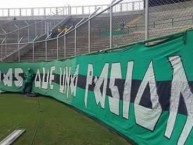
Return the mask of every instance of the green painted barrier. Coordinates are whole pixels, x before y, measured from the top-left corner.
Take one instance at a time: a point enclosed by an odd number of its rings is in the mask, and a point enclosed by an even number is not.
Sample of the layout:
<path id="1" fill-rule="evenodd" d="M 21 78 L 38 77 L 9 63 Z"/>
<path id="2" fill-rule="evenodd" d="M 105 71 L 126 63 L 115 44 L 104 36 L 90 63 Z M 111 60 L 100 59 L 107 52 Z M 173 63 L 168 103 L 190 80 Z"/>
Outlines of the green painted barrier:
<path id="1" fill-rule="evenodd" d="M 143 145 L 192 145 L 193 141 L 193 72 L 193 29 L 185 32 L 164 38 L 164 41 L 150 46 L 145 46 L 145 43 L 139 43 L 125 47 L 119 50 L 78 56 L 74 58 L 62 61 L 56 61 L 36 63 L 0 63 L 0 89 L 6 91 L 21 92 L 23 83 L 23 74 L 29 66 L 33 69 L 35 76 L 33 91 L 40 94 L 47 95 L 73 106 L 91 116 L 100 120 L 109 126 L 113 128 L 125 136 L 133 140 L 138 144 Z"/>

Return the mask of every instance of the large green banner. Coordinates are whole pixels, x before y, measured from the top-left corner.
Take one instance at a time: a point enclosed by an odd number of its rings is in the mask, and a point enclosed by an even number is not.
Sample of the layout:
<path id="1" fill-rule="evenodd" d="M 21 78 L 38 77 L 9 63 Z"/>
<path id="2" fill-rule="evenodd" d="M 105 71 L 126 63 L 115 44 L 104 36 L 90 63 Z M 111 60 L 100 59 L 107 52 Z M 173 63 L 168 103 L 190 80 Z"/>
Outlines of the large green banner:
<path id="1" fill-rule="evenodd" d="M 192 145 L 193 143 L 193 54 L 193 29 L 185 32 L 163 38 L 161 41 L 155 41 L 146 47 L 145 43 L 139 43 L 124 47 L 118 50 L 109 51 L 87 55 L 82 55 L 71 59 L 60 61 L 43 62 L 33 63 L 0 63 L 0 89 L 6 91 L 21 92 L 23 85 L 23 74 L 28 67 L 32 68 L 35 74 L 33 92 L 49 96 L 73 106 L 78 109 L 103 122 L 107 125 L 113 128 L 125 136 L 133 140 L 138 144 L 143 145 Z"/>

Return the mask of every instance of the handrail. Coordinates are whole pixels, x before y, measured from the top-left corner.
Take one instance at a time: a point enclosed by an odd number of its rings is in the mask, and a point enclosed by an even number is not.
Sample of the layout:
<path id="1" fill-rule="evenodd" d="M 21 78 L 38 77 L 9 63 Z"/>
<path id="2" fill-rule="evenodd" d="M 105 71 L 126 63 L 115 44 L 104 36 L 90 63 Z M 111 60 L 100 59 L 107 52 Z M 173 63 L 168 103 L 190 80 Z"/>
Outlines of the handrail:
<path id="1" fill-rule="evenodd" d="M 78 26 L 77 28 L 88 22 L 90 20 L 91 20 L 95 17 L 101 14 L 110 9 L 110 8 L 109 4 L 108 7 L 105 9 L 94 15 L 93 15 L 89 18 L 83 22 L 79 25 Z M 122 1 L 123 0 L 120 0 L 115 3 L 110 6 L 113 7 Z M 74 29 L 76 28 L 72 29 L 72 32 Z M 67 32 L 67 34 L 68 34 L 68 33 Z"/>
<path id="2" fill-rule="evenodd" d="M 4 38 L 1 43 L 2 45 L 6 39 L 7 38 Z"/>
<path id="3" fill-rule="evenodd" d="M 34 43 L 35 41 L 39 36 L 37 35 L 33 40 Z"/>
<path id="4" fill-rule="evenodd" d="M 99 6 L 95 11 L 88 16 L 88 18 L 90 18 L 96 14 L 100 8 Z"/>
<path id="5" fill-rule="evenodd" d="M 19 44 L 22 44 L 20 43 L 23 38 L 22 36 L 18 41 Z"/>
<path id="6" fill-rule="evenodd" d="M 2 30 L 5 34 L 4 35 L 8 33 L 2 28 L 1 27 Z"/>

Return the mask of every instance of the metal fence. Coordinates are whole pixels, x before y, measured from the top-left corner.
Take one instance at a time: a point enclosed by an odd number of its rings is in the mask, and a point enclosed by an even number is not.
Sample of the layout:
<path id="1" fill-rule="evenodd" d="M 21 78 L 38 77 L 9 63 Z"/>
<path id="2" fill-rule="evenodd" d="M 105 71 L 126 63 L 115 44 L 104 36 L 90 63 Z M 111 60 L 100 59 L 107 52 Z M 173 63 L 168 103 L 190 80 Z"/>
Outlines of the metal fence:
<path id="1" fill-rule="evenodd" d="M 150 39 L 152 37 L 162 36 L 162 35 L 175 33 L 186 29 L 192 27 L 193 17 L 193 2 L 191 1 L 183 2 L 179 2 L 182 0 L 178 0 L 179 3 L 177 3 L 173 1 L 170 2 L 170 4 L 166 4 L 161 6 L 151 7 L 149 10 L 149 35 Z M 159 5 L 163 4 L 162 1 L 158 0 L 155 0 L 155 2 Z"/>
<path id="2" fill-rule="evenodd" d="M 135 42 L 162 36 L 178 32 L 192 27 L 193 23 L 193 1 L 183 2 L 170 2 L 170 4 L 161 3 L 160 1 L 154 1 L 157 5 L 150 8 L 148 0 L 144 4 L 143 0 L 136 1 L 126 0 L 118 0 L 120 1 L 113 0 L 109 5 L 104 8 L 104 6 L 96 6 L 88 11 L 84 9 L 87 6 L 77 9 L 80 7 L 70 8 L 75 10 L 68 11 L 68 14 L 81 14 L 81 16 L 74 16 L 68 21 L 67 25 L 68 31 L 64 30 L 64 26 L 61 31 L 55 34 L 55 36 L 47 30 L 50 25 L 47 21 L 39 21 L 35 24 L 41 23 L 41 25 L 32 25 L 27 22 L 24 23 L 29 26 L 22 29 L 18 28 L 13 32 L 9 33 L 2 29 L 2 35 L 0 35 L 1 42 L 0 47 L 1 45 L 1 61 L 11 61 L 15 60 L 22 61 L 47 61 L 57 59 L 63 59 L 82 54 L 90 53 L 112 48 Z M 9 43 L 8 37 L 17 38 L 15 43 Z M 42 40 L 37 33 L 45 34 Z M 57 29 L 53 24 L 51 24 L 52 29 Z M 87 14 L 89 15 L 82 15 Z"/>
<path id="3" fill-rule="evenodd" d="M 30 8 L 0 8 L 0 17 L 16 17 L 20 16 L 24 17 L 29 16 L 31 17 L 36 16 L 47 16 L 51 14 L 54 14 L 58 16 L 65 15 L 89 15 L 91 14 L 99 7 L 103 10 L 110 6 L 107 4 L 105 5 L 96 5 L 78 6 L 71 6 L 69 5 L 61 7 L 48 7 Z M 138 3 L 143 0 L 130 0 L 122 3 L 117 6 L 116 11 L 117 12 L 132 11 L 139 8 L 140 7 Z"/>

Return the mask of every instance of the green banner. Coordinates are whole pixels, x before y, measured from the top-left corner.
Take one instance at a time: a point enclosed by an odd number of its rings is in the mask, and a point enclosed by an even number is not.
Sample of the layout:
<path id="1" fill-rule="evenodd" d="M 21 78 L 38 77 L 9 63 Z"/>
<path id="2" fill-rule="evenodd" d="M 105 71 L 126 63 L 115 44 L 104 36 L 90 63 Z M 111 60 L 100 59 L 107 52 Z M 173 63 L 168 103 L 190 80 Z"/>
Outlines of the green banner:
<path id="1" fill-rule="evenodd" d="M 150 42 L 146 47 L 145 42 L 131 45 L 118 50 L 104 51 L 106 52 L 78 56 L 74 58 L 61 61 L 42 62 L 34 63 L 0 63 L 0 89 L 6 91 L 21 92 L 23 85 L 23 74 L 28 67 L 32 68 L 35 75 L 33 88 L 33 92 L 49 96 L 73 106 L 78 109 L 103 122 L 107 125 L 113 128 L 125 136 L 133 140 L 138 144 L 143 145 L 192 145 L 193 141 L 193 133 L 192 129 L 193 125 L 193 64 L 192 66 L 193 58 L 193 29 L 185 32 L 163 38 L 160 41 L 156 40 Z"/>

